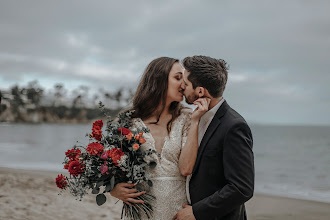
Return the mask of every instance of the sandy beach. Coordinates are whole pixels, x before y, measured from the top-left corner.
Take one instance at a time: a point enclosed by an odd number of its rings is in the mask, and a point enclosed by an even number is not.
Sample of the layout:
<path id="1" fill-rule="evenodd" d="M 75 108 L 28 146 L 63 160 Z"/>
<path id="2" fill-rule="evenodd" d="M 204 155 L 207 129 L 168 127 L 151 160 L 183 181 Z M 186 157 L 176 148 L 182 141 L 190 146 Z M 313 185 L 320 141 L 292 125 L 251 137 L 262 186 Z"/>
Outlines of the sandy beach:
<path id="1" fill-rule="evenodd" d="M 59 191 L 54 182 L 55 178 L 59 173 L 52 171 L 35 171 L 0 167 L 0 219 L 30 220 L 53 219 L 66 219 L 70 220 L 93 219 L 100 219 L 115 220 L 120 219 L 121 207 L 121 202 L 115 204 L 117 200 L 107 196 L 107 203 L 100 207 L 95 204 L 95 195 L 88 195 L 81 201 L 75 200 L 68 192 L 58 196 Z M 256 195 L 245 205 L 247 206 L 248 216 L 250 220 L 281 220 L 323 220 L 330 218 L 330 204 L 317 202 L 293 199 L 264 195 Z"/>

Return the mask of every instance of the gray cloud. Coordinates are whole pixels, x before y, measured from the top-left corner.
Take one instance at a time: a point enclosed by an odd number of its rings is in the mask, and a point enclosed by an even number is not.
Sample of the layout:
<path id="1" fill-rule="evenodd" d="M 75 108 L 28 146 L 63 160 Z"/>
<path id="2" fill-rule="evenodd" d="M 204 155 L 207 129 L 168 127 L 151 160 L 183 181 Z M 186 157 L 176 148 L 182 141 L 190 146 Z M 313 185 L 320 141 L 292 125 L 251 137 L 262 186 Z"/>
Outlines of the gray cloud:
<path id="1" fill-rule="evenodd" d="M 50 78 L 57 82 L 78 80 L 91 86 L 115 89 L 121 86 L 134 87 L 148 62 L 159 56 L 169 56 L 179 58 L 199 54 L 225 59 L 231 65 L 230 78 L 225 95 L 226 99 L 250 121 L 262 123 L 295 123 L 330 124 L 327 114 L 330 90 L 328 85 L 330 81 L 328 62 L 330 55 L 330 16 L 328 12 L 330 5 L 329 1 L 253 1 L 248 4 L 244 1 L 194 1 L 190 0 L 158 2 L 152 1 L 106 1 L 48 2 L 40 1 L 18 2 L 11 1 L 1 2 L 0 15 L 0 86 L 5 87 L 4 83 L 20 81 L 34 75 L 40 79 Z"/>

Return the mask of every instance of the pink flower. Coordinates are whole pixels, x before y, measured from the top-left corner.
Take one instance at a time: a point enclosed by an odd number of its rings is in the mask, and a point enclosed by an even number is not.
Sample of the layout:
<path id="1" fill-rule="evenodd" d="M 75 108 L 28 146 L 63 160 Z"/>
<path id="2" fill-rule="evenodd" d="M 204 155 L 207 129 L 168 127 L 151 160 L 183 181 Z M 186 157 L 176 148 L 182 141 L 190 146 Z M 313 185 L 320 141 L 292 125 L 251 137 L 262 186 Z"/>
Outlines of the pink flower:
<path id="1" fill-rule="evenodd" d="M 140 148 L 139 144 L 135 143 L 134 145 L 133 143 L 133 148 L 135 151 L 139 149 Z"/>
<path id="2" fill-rule="evenodd" d="M 109 155 L 108 156 L 108 151 L 104 151 L 101 156 L 100 158 L 105 160 L 108 159 Z"/>
<path id="3" fill-rule="evenodd" d="M 100 168 L 101 173 L 104 174 L 108 171 L 109 168 L 108 167 L 106 164 L 102 164 Z"/>
<path id="4" fill-rule="evenodd" d="M 142 145 L 143 144 L 147 141 L 143 138 L 141 137 L 140 136 L 139 141 Z"/>

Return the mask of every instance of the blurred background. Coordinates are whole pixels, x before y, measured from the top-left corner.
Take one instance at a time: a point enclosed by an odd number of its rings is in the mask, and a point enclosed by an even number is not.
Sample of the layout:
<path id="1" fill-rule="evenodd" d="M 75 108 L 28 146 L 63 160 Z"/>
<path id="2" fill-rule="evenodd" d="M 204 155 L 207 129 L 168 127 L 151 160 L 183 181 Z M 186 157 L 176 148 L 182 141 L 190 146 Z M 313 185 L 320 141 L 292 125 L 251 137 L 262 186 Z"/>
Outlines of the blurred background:
<path id="1" fill-rule="evenodd" d="M 330 46 L 330 1 L 250 1 L 177 1 L 52 1 L 35 0 L 31 1 L 0 1 L 0 167 L 61 171 L 65 151 L 77 142 L 88 143 L 85 134 L 91 132 L 91 122 L 102 117 L 97 102 L 102 101 L 110 114 L 114 115 L 121 109 L 129 105 L 144 68 L 154 58 L 166 56 L 182 59 L 187 56 L 204 55 L 224 59 L 230 65 L 229 80 L 224 95 L 227 102 L 247 120 L 253 131 L 256 175 L 256 192 L 266 194 L 326 202 L 330 203 L 330 119 L 329 115 L 330 75 L 329 68 Z"/>

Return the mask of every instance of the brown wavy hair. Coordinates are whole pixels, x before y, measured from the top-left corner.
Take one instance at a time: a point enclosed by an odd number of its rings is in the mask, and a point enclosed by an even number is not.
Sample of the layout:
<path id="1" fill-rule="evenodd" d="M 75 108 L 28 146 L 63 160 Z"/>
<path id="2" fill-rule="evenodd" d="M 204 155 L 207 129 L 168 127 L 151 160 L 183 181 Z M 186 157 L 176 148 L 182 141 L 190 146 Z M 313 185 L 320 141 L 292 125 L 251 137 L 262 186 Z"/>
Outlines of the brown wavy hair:
<path id="1" fill-rule="evenodd" d="M 206 88 L 212 97 L 216 98 L 222 96 L 226 86 L 228 75 L 229 66 L 227 64 L 223 59 L 217 59 L 206 56 L 200 56 L 196 56 L 188 57 L 184 58 L 183 62 L 182 62 L 185 69 L 190 72 L 188 79 L 191 82 L 194 89 L 199 86 Z"/>
<path id="2" fill-rule="evenodd" d="M 132 110 L 134 110 L 132 117 L 136 118 L 140 118 L 144 120 L 152 116 L 156 111 L 157 115 L 157 121 L 150 123 L 152 124 L 156 124 L 159 122 L 160 116 L 163 112 L 165 108 L 167 92 L 168 88 L 168 79 L 170 71 L 173 65 L 180 61 L 177 59 L 166 57 L 161 57 L 155 59 L 149 63 L 144 72 L 142 76 L 136 92 L 133 99 L 133 105 Z M 168 122 L 167 127 L 168 133 L 170 132 L 172 123 L 181 113 L 182 105 L 178 102 L 172 102 L 170 106 L 169 111 L 172 115 L 172 119 Z M 161 110 L 158 113 L 159 106 L 162 106 Z"/>

